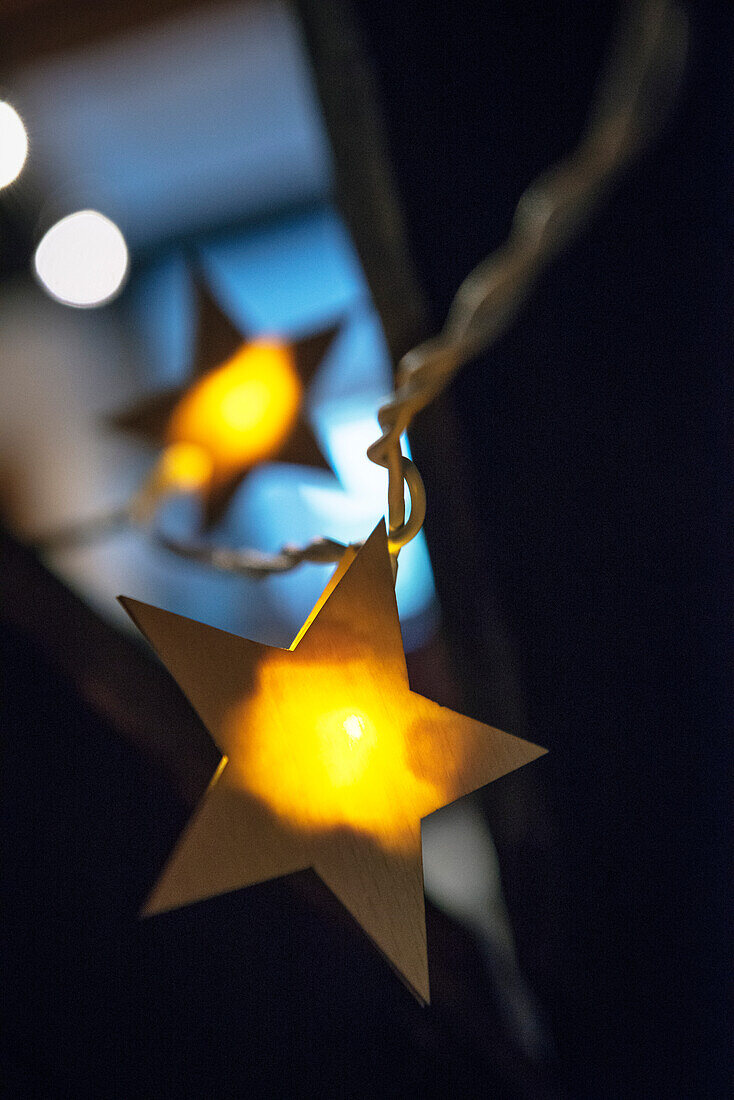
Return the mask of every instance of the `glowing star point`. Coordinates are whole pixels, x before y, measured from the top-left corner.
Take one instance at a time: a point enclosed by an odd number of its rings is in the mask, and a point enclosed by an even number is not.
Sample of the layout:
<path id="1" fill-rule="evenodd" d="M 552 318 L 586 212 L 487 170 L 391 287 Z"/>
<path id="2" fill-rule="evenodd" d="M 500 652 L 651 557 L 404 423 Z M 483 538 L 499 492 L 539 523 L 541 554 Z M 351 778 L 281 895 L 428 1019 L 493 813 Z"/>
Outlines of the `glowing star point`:
<path id="1" fill-rule="evenodd" d="M 126 598 L 121 602 L 163 660 L 207 726 L 224 759 L 146 904 L 146 913 L 161 912 L 301 869 L 312 867 L 352 914 L 421 1001 L 429 997 L 421 854 L 421 817 L 542 755 L 541 748 L 446 709 L 411 691 L 407 677 L 385 529 L 382 522 L 358 552 L 349 551 L 289 651 L 261 645 Z"/>

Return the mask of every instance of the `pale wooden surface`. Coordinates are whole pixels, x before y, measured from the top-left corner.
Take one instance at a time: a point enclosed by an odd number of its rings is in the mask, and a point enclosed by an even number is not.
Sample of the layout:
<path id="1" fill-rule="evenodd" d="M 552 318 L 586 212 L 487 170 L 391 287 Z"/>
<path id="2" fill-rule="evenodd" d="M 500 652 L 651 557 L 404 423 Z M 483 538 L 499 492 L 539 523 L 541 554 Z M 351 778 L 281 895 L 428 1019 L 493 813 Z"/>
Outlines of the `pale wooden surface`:
<path id="1" fill-rule="evenodd" d="M 151 915 L 311 866 L 356 919 L 417 996 L 427 1003 L 429 990 L 422 875 L 420 820 L 432 811 L 540 756 L 546 750 L 442 707 L 409 690 L 384 526 L 381 522 L 359 552 L 349 551 L 290 650 L 273 649 L 121 596 L 121 602 L 163 660 L 206 725 L 224 758 L 144 908 Z"/>

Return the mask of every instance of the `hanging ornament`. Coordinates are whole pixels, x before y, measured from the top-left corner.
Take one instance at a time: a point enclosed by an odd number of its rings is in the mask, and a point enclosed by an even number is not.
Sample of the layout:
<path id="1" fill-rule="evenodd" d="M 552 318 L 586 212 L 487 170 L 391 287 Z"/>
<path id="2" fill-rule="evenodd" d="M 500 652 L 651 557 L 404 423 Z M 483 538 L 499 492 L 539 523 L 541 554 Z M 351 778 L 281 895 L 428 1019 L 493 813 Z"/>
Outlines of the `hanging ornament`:
<path id="1" fill-rule="evenodd" d="M 175 551 L 233 573 L 264 575 L 282 572 L 308 561 L 340 561 L 334 575 L 288 651 L 265 646 L 122 596 L 123 606 L 152 644 L 204 722 L 223 756 L 207 790 L 143 909 L 150 915 L 311 867 L 351 913 L 420 1000 L 429 1001 L 429 986 L 421 858 L 421 818 L 542 755 L 546 750 L 440 706 L 410 690 L 393 588 L 400 549 L 422 529 L 426 502 L 422 477 L 402 452 L 401 439 L 416 416 L 446 387 L 461 367 L 505 332 L 540 272 L 577 230 L 619 171 L 650 140 L 675 89 L 685 48 L 686 20 L 658 5 L 636 34 L 622 34 L 578 149 L 529 187 L 519 203 L 507 243 L 470 273 L 458 290 L 441 333 L 404 355 L 397 368 L 394 392 L 377 413 L 381 433 L 366 454 L 387 471 L 389 534 L 382 522 L 359 548 L 324 539 L 271 554 L 168 543 Z M 189 426 L 190 402 L 233 356 L 230 340 L 217 343 L 222 327 L 209 321 L 222 313 L 212 301 L 203 302 L 199 353 L 213 356 L 188 389 L 169 394 L 150 406 L 147 434 L 165 446 L 199 446 L 213 463 L 212 500 L 250 467 L 242 459 L 235 474 Z M 314 338 L 324 353 L 335 331 Z M 405 518 L 405 485 L 410 495 L 410 514 Z"/>
<path id="2" fill-rule="evenodd" d="M 163 448 L 158 462 L 136 502 L 138 515 L 148 519 L 165 493 L 198 490 L 202 495 L 206 528 L 219 521 L 237 488 L 256 464 L 269 460 L 330 469 L 304 416 L 304 394 L 339 330 L 336 324 L 290 343 L 276 338 L 248 338 L 227 318 L 198 273 L 194 279 L 197 304 L 198 326 L 192 381 L 149 396 L 108 419 L 113 426 Z"/>
<path id="3" fill-rule="evenodd" d="M 349 549 L 289 650 L 262 645 L 122 596 L 122 604 L 164 662 L 204 722 L 223 756 L 213 779 L 143 909 L 146 914 L 159 913 L 305 868 L 313 868 L 358 922 L 421 1001 L 429 1002 L 429 986 L 421 855 L 421 817 L 540 756 L 546 750 L 440 706 L 410 690 L 394 593 L 394 580 L 385 527 L 382 521 L 359 550 Z"/>

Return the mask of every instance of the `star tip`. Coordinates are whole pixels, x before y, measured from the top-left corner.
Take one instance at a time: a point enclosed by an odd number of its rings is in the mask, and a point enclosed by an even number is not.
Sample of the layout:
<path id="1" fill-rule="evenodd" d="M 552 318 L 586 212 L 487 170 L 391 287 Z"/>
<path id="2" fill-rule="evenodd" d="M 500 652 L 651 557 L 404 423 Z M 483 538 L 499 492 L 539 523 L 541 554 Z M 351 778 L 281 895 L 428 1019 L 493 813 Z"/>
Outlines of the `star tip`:
<path id="1" fill-rule="evenodd" d="M 161 903 L 156 895 L 157 891 L 153 890 L 143 903 L 138 912 L 138 919 L 142 921 L 165 912 L 171 907 Z"/>
<path id="2" fill-rule="evenodd" d="M 521 767 L 536 761 L 547 755 L 549 750 L 545 747 L 530 743 L 532 745 L 532 749 L 525 754 L 525 759 L 517 766 Z"/>
<path id="3" fill-rule="evenodd" d="M 387 528 L 385 518 L 383 515 L 373 528 L 365 542 L 365 544 L 375 537 L 382 536 L 386 539 L 387 537 Z"/>
<path id="4" fill-rule="evenodd" d="M 430 980 L 427 972 L 421 975 L 415 974 L 413 981 L 407 973 L 398 966 L 395 960 L 386 955 L 387 960 L 391 968 L 409 994 L 417 1001 L 421 1008 L 426 1008 L 431 1006 Z"/>
<path id="5" fill-rule="evenodd" d="M 346 311 L 342 313 L 328 326 L 327 331 L 329 338 L 329 345 L 330 347 L 340 335 L 346 326 L 349 320 L 349 315 Z"/>
<path id="6" fill-rule="evenodd" d="M 404 979 L 407 988 L 418 1003 L 421 1008 L 429 1008 L 431 1004 L 430 990 L 428 984 L 420 989 L 408 981 Z"/>
<path id="7" fill-rule="evenodd" d="M 136 627 L 144 633 L 139 617 L 140 611 L 144 610 L 146 605 L 135 599 L 120 594 L 117 598 L 118 602 Z"/>

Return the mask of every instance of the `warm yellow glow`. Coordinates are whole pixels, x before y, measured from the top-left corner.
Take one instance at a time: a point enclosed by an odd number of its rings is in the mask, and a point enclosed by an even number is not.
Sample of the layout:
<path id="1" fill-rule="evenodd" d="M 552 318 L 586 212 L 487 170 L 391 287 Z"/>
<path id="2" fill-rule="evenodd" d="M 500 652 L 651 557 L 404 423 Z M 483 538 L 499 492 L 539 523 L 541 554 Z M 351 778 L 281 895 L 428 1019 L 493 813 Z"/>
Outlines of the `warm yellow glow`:
<path id="1" fill-rule="evenodd" d="M 319 754 L 332 783 L 337 786 L 352 784 L 361 779 L 377 744 L 377 737 L 373 726 L 364 715 L 328 713 L 316 719 Z"/>
<path id="2" fill-rule="evenodd" d="M 28 139 L 26 129 L 19 115 L 11 105 L 4 101 L 0 101 L 0 189 L 10 185 L 19 175 L 25 163 L 28 150 Z"/>
<path id="3" fill-rule="evenodd" d="M 416 822 L 447 799 L 449 776 L 438 777 L 409 751 L 408 742 L 416 716 L 413 712 L 406 728 L 405 694 L 388 683 L 379 688 L 368 672 L 369 657 L 348 656 L 332 664 L 297 659 L 297 651 L 277 654 L 259 666 L 251 698 L 227 712 L 224 737 L 233 777 L 247 790 L 258 797 L 288 823 L 317 831 L 349 826 L 372 835 L 383 847 L 400 850 L 415 846 Z"/>
<path id="4" fill-rule="evenodd" d="M 302 390 L 289 348 L 273 341 L 259 341 L 245 345 L 229 360 L 205 376 L 186 393 L 172 414 L 167 433 L 168 442 L 193 444 L 204 449 L 211 457 L 217 472 L 225 474 L 253 464 L 273 454 L 286 437 L 298 413 Z"/>
<path id="5" fill-rule="evenodd" d="M 213 469 L 213 463 L 207 452 L 196 444 L 176 443 L 167 446 L 159 457 L 158 461 L 136 495 L 131 505 L 132 512 L 137 522 L 146 523 L 152 520 L 163 497 L 170 493 L 185 493 L 200 489 L 210 482 Z"/>
<path id="6" fill-rule="evenodd" d="M 174 443 L 165 447 L 158 464 L 158 475 L 162 488 L 189 491 L 200 488 L 209 481 L 212 471 L 212 460 L 202 447 L 188 443 Z"/>
<path id="7" fill-rule="evenodd" d="M 238 432 L 253 432 L 267 415 L 272 398 L 271 386 L 265 379 L 249 378 L 236 384 L 222 396 L 220 409 L 223 422 L 231 429 Z"/>

